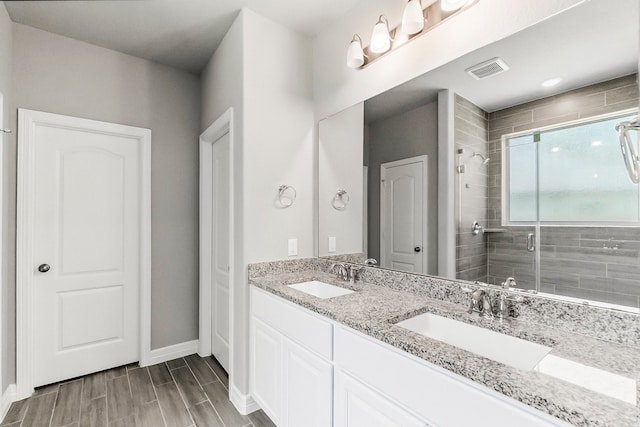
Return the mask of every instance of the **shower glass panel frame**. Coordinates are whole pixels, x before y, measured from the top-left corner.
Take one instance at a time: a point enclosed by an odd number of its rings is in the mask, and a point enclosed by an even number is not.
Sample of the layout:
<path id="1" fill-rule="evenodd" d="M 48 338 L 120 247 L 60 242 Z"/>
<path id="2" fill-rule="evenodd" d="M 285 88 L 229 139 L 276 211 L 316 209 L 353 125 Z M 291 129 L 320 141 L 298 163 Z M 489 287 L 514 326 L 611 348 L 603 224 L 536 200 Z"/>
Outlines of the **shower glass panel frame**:
<path id="1" fill-rule="evenodd" d="M 511 256 L 516 264 L 522 265 L 525 249 L 533 256 L 534 278 L 515 268 L 511 269 L 519 287 L 535 290 L 542 293 L 619 306 L 640 308 L 640 285 L 640 273 L 630 272 L 640 260 L 640 185 L 633 184 L 626 173 L 614 124 L 621 119 L 635 117 L 638 110 L 634 108 L 609 114 L 503 135 L 502 140 L 501 205 L 501 224 L 507 231 L 503 239 L 508 242 L 513 241 Z M 490 251 L 499 252 L 500 237 Z M 495 264 L 488 262 L 489 277 Z M 534 234 L 532 247 L 530 234 Z"/>

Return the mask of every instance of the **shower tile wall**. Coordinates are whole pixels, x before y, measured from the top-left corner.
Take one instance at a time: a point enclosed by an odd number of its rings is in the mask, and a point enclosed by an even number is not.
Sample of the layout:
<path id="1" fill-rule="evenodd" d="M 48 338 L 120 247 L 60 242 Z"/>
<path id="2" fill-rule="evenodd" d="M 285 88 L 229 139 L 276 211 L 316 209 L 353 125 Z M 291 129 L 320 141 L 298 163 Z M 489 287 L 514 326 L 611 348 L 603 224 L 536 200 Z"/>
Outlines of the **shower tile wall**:
<path id="1" fill-rule="evenodd" d="M 487 254 L 485 241 L 481 235 L 473 236 L 470 229 L 474 220 L 483 225 L 487 223 L 487 167 L 479 157 L 473 158 L 473 153 L 477 152 L 485 155 L 487 151 L 488 113 L 481 109 L 464 98 L 455 94 L 455 118 L 454 123 L 455 131 L 456 153 L 463 149 L 463 153 L 456 155 L 457 160 L 456 165 L 464 164 L 465 169 L 464 173 L 456 173 L 457 198 L 456 203 L 456 236 L 457 240 L 456 251 L 456 277 L 463 280 L 480 281 L 487 282 Z"/>
<path id="2" fill-rule="evenodd" d="M 541 228 L 541 291 L 625 305 L 638 307 L 640 294 L 640 228 L 572 227 L 555 227 L 547 226 Z M 491 159 L 487 176 L 488 196 L 488 227 L 501 227 L 501 138 L 503 134 L 511 133 L 622 110 L 638 106 L 638 88 L 636 78 L 634 74 L 491 113 L 488 117 L 488 154 Z M 509 276 L 516 277 L 519 287 L 535 288 L 534 266 L 526 250 L 526 230 L 520 227 L 507 227 L 507 233 L 486 235 L 488 263 L 487 283 L 499 283 Z"/>

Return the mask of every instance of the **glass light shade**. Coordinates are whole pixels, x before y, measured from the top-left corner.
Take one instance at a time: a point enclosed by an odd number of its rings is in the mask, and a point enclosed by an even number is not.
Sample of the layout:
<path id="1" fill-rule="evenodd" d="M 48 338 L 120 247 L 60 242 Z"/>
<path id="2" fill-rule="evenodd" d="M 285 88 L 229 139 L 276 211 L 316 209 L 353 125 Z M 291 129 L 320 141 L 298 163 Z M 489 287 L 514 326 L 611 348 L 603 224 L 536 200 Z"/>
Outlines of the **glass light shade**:
<path id="1" fill-rule="evenodd" d="M 420 0 L 410 0 L 405 7 L 402 20 L 402 32 L 411 35 L 416 34 L 423 30 L 424 26 L 424 17 L 421 2 Z"/>
<path id="2" fill-rule="evenodd" d="M 364 65 L 364 54 L 363 50 L 362 45 L 359 38 L 354 38 L 349 45 L 347 53 L 347 66 L 350 68 L 358 68 Z"/>
<path id="3" fill-rule="evenodd" d="M 383 21 L 381 17 L 377 24 L 373 28 L 370 45 L 371 52 L 378 53 L 383 53 L 389 50 L 391 46 L 391 43 L 389 31 L 387 23 Z"/>
<path id="4" fill-rule="evenodd" d="M 471 2 L 469 1 L 471 0 L 441 0 L 441 9 L 444 11 L 454 11 L 460 8 L 466 4 Z"/>

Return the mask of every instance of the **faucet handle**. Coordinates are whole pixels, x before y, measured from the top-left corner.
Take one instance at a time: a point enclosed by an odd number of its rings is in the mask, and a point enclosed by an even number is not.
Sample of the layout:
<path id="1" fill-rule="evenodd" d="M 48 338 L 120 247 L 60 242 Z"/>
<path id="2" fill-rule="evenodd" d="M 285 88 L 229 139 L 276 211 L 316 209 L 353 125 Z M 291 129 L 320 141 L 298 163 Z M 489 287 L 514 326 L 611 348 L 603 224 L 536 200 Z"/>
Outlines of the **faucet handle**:
<path id="1" fill-rule="evenodd" d="M 509 277 L 502 283 L 502 287 L 505 289 L 507 289 L 518 286 L 517 285 L 515 280 L 513 277 Z"/>
<path id="2" fill-rule="evenodd" d="M 378 263 L 376 259 L 374 258 L 369 258 L 365 260 L 364 263 L 365 266 L 376 266 Z"/>

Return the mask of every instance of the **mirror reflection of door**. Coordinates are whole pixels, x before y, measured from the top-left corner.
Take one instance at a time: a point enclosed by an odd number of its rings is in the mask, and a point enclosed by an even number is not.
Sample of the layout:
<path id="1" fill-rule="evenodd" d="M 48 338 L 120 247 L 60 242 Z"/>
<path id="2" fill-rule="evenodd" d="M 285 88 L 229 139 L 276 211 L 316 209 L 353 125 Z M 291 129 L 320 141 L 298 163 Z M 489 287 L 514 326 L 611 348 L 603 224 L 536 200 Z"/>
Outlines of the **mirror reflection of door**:
<path id="1" fill-rule="evenodd" d="M 425 245 L 427 239 L 426 232 L 428 228 L 427 219 L 427 192 L 427 156 L 420 156 L 381 164 L 381 181 L 380 212 L 381 217 L 380 248 L 380 266 L 399 270 L 420 273 L 424 273 L 427 262 L 427 251 Z"/>

